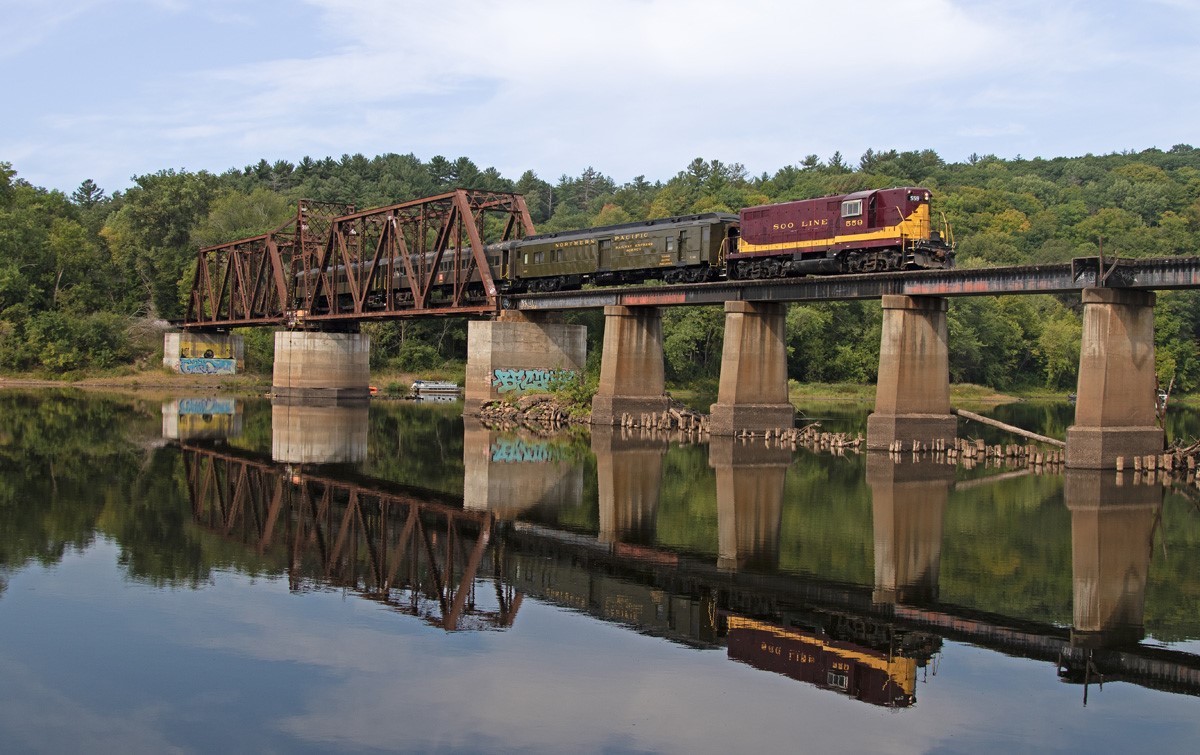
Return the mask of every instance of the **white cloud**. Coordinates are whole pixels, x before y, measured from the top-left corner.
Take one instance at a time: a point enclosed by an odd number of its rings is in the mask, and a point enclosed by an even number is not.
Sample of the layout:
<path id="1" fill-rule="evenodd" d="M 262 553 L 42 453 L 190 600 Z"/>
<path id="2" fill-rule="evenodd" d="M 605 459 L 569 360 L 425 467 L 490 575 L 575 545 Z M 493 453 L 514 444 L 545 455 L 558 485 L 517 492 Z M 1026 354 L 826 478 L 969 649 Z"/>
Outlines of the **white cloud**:
<path id="1" fill-rule="evenodd" d="M 513 177 L 529 167 L 550 178 L 592 165 L 622 181 L 639 174 L 666 179 L 696 156 L 742 162 L 754 173 L 781 167 L 811 153 L 856 155 L 866 148 L 933 148 L 953 160 L 974 152 L 1050 155 L 1127 148 L 1130 137 L 1151 144 L 1185 141 L 1199 106 L 1176 95 L 1200 66 L 1178 65 L 1179 47 L 1157 50 L 1140 10 L 1121 4 L 864 0 L 848 5 L 746 1 L 733 6 L 714 0 L 610 0 L 600 5 L 541 0 L 446 0 L 440 3 L 398 3 L 387 0 L 315 0 L 289 5 L 291 21 L 307 36 L 275 32 L 274 3 L 259 11 L 240 4 L 162 0 L 159 22 L 183 36 L 198 19 L 214 21 L 233 38 L 253 39 L 256 55 L 236 55 L 218 45 L 183 69 L 159 70 L 151 61 L 141 78 L 114 82 L 112 101 L 80 112 L 68 97 L 43 99 L 23 121 L 0 125 L 0 159 L 13 160 L 20 174 L 66 189 L 107 164 L 127 166 L 100 184 L 167 167 L 222 169 L 258 161 L 351 153 L 414 152 L 420 157 L 464 155 Z M 61 11 L 26 14 L 34 30 L 65 30 L 80 13 L 102 21 L 107 4 L 79 1 Z M 1159 0 L 1155 13 L 1190 17 L 1197 9 L 1194 2 Z M 1120 112 L 1108 114 L 1116 92 L 1124 103 Z"/>

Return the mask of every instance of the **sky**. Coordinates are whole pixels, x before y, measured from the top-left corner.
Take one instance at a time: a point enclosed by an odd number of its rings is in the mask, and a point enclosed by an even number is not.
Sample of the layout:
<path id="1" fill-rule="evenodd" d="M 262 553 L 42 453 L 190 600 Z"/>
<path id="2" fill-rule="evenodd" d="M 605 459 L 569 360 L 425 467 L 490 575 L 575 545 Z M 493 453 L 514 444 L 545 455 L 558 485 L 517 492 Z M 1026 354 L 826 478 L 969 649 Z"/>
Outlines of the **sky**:
<path id="1" fill-rule="evenodd" d="M 393 153 L 467 158 L 515 180 L 527 169 L 550 181 L 593 167 L 617 181 L 669 179 L 697 157 L 741 164 L 753 175 L 839 152 L 853 165 L 866 149 L 932 149 L 951 163 L 975 154 L 1050 158 L 1200 144 L 1200 0 L 857 0 L 841 3 L 800 0 L 436 0 L 0 0 L 1 158 L 33 185 L 70 192 L 88 178 L 110 193 L 130 187 L 134 177 L 168 169 L 219 172 L 260 162 Z"/>

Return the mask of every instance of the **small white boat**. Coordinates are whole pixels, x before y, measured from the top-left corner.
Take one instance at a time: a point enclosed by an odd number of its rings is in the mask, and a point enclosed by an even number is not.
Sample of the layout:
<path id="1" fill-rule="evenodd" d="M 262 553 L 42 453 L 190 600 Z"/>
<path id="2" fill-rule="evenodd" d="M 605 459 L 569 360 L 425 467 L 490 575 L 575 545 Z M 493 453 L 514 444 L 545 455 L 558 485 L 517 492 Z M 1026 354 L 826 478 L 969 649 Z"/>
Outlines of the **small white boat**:
<path id="1" fill-rule="evenodd" d="M 418 380 L 413 383 L 410 389 L 413 396 L 454 396 L 461 392 L 461 388 L 455 383 L 447 381 L 432 381 Z"/>

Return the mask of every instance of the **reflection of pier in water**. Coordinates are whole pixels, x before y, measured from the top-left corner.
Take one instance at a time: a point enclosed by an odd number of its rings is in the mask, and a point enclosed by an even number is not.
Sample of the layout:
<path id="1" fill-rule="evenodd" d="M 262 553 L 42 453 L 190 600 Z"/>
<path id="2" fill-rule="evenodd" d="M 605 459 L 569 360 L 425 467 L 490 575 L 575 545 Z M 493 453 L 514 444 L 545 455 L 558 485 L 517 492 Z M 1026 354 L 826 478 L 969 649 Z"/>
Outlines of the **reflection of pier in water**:
<path id="1" fill-rule="evenodd" d="M 233 398 L 221 397 L 188 397 L 165 401 L 162 405 L 162 436 L 167 439 L 184 441 L 233 437 L 242 434 L 242 414 L 240 402 Z"/>
<path id="2" fill-rule="evenodd" d="M 366 400 L 331 400 L 321 403 L 300 401 L 278 397 L 272 400 L 272 457 L 275 461 L 299 464 L 357 463 L 366 460 L 369 422 L 369 406 Z"/>
<path id="3" fill-rule="evenodd" d="M 745 618 L 770 618 L 754 627 L 775 634 L 777 648 L 814 641 L 855 643 L 864 662 L 871 651 L 890 651 L 875 663 L 903 677 L 898 657 L 925 661 L 936 644 L 926 641 L 930 633 L 1012 654 L 1056 663 L 1065 681 L 1118 680 L 1200 695 L 1200 659 L 1193 654 L 1139 645 L 1151 536 L 1162 502 L 1161 486 L 1118 485 L 1111 473 L 1071 473 L 1064 496 L 1073 521 L 1075 627 L 1066 628 L 938 602 L 944 512 L 954 485 L 954 468 L 932 462 L 895 464 L 882 454 L 868 457 L 867 480 L 872 492 L 876 579 L 873 587 L 778 574 L 779 533 L 786 464 L 773 450 L 719 442 L 710 444 L 709 466 L 716 469 L 719 547 L 717 562 L 654 546 L 654 512 L 659 492 L 627 476 L 628 462 L 659 471 L 666 448 L 632 436 L 620 441 L 606 435 L 600 444 L 593 440 L 600 491 L 600 530 L 596 538 L 525 522 L 513 522 L 506 534 L 511 558 L 523 558 L 521 589 L 529 594 L 687 643 L 706 645 L 728 641 L 729 628 L 710 619 L 714 609 L 742 618 L 734 623 L 746 628 Z M 747 662 L 801 678 L 768 659 L 746 657 Z M 623 584 L 624 598 L 613 599 L 614 582 Z"/>
<path id="4" fill-rule="evenodd" d="M 546 506 L 556 509 L 577 504 L 582 497 L 583 481 L 582 468 L 568 444 L 549 439 L 511 434 L 500 434 L 483 426 L 478 420 L 464 417 L 464 507 L 471 510 L 489 512 L 500 518 L 510 518 L 537 506 Z"/>
<path id="5" fill-rule="evenodd" d="M 522 598 L 501 580 L 499 550 L 491 550 L 495 608 L 485 609 L 476 593 L 495 519 L 487 512 L 468 511 L 426 493 L 417 494 L 313 474 L 301 467 L 281 465 L 203 447 L 185 445 L 181 448 L 196 522 L 263 555 L 276 554 L 285 563 L 292 589 L 298 591 L 330 585 L 347 589 L 448 630 L 510 627 Z"/>
<path id="6" fill-rule="evenodd" d="M 874 513 L 875 584 L 850 584 L 777 572 L 784 461 L 717 444 L 710 446 L 709 464 L 717 473 L 719 555 L 714 559 L 655 546 L 654 521 L 665 446 L 619 435 L 594 441 L 601 512 L 599 530 L 594 536 L 513 519 L 531 506 L 577 505 L 583 461 L 567 453 L 498 441 L 494 433 L 468 433 L 464 457 L 472 506 L 464 509 L 433 494 L 403 494 L 390 508 L 382 506 L 380 489 L 300 473 L 300 486 L 278 467 L 262 464 L 257 484 L 238 479 L 253 467 L 235 459 L 205 461 L 232 465 L 221 474 L 222 497 L 200 486 L 208 473 L 188 467 L 199 520 L 261 551 L 282 536 L 292 543 L 288 564 L 306 552 L 307 572 L 374 597 L 393 588 L 390 574 L 407 572 L 387 553 L 417 554 L 434 566 L 408 587 L 440 606 L 441 625 L 454 626 L 460 613 L 474 609 L 468 594 L 476 571 L 490 554 L 500 610 L 489 615 L 490 624 L 508 624 L 524 594 L 689 645 L 728 648 L 731 658 L 849 694 L 858 682 L 846 675 L 847 658 L 861 664 L 854 673 L 885 672 L 890 687 L 877 704 L 910 704 L 915 674 L 938 651 L 942 637 L 1058 664 L 1064 680 L 1113 679 L 1200 695 L 1200 658 L 1188 653 L 1130 644 L 1140 638 L 1149 542 L 1163 492 L 1155 486 L 1119 486 L 1095 472 L 1067 480 L 1066 501 L 1072 513 L 1076 614 L 1074 630 L 937 602 L 944 512 L 953 482 L 942 465 L 894 465 L 883 457 L 868 463 Z M 816 660 L 819 649 L 824 682 L 814 668 L 787 668 L 787 651 Z M 445 521 L 437 537 L 427 524 L 419 538 L 407 523 Z M 634 481 L 625 462 L 636 457 L 645 477 Z M 270 536 L 267 523 L 286 520 L 285 534 Z M 238 486 L 258 503 L 236 503 Z M 489 546 L 486 534 L 497 517 L 503 517 Z M 455 545 L 439 551 L 437 538 L 454 539 Z M 786 663 L 763 655 L 776 646 Z M 286 505 L 271 496 L 292 495 Z"/>

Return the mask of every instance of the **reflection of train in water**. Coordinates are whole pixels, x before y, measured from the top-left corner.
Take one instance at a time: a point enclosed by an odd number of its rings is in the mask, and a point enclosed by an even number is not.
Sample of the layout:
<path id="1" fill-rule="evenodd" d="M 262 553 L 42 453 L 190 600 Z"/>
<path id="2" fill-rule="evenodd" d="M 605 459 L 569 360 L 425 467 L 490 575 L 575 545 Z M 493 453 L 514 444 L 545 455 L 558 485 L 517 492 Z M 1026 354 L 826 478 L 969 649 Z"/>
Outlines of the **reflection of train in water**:
<path id="1" fill-rule="evenodd" d="M 727 638 L 728 657 L 761 669 L 777 673 L 824 688 L 838 691 L 872 704 L 894 707 L 909 707 L 915 702 L 917 658 L 879 650 L 836 639 L 828 635 L 785 627 L 736 615 L 726 615 Z"/>
<path id="2" fill-rule="evenodd" d="M 947 221 L 935 222 L 928 188 L 899 187 L 747 208 L 738 214 L 704 213 L 544 234 L 489 245 L 484 253 L 499 290 L 504 293 L 544 292 L 579 288 L 585 285 L 611 285 L 656 280 L 672 283 L 694 283 L 725 279 L 757 279 L 819 274 L 863 273 L 953 267 L 954 249 Z M 337 295 L 349 301 L 351 287 L 347 277 L 368 281 L 367 307 L 385 308 L 389 295 L 399 305 L 412 298 L 406 266 L 395 260 L 381 259 L 370 277 L 336 267 Z M 431 295 L 446 295 L 455 281 L 455 265 L 473 267 L 473 257 L 448 249 L 439 258 L 432 253 L 411 254 L 408 262 L 419 278 L 432 281 Z M 302 295 L 319 271 L 299 271 L 298 295 Z M 477 267 L 471 271 L 470 283 L 483 295 Z"/>
<path id="3" fill-rule="evenodd" d="M 746 595 L 739 597 L 725 591 L 681 592 L 602 571 L 634 563 L 664 565 L 673 571 L 680 569 L 677 561 L 665 562 L 668 551 L 613 543 L 611 556 L 595 560 L 542 556 L 533 539 L 520 538 L 506 554 L 509 579 L 522 593 L 631 627 L 640 632 L 699 647 L 718 647 L 725 644 L 729 658 L 876 705 L 905 708 L 914 704 L 917 673 L 941 650 L 941 638 L 925 632 L 910 630 L 854 613 L 774 600 L 769 619 L 749 618 L 733 606 L 745 602 Z M 596 546 L 585 539 L 554 533 L 534 525 L 522 524 L 517 531 L 568 540 L 585 554 Z M 763 608 L 760 595 L 749 600 Z M 532 545 L 536 552 L 523 552 Z"/>

